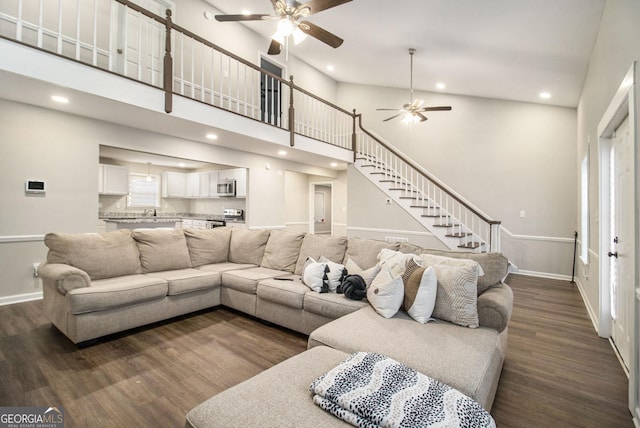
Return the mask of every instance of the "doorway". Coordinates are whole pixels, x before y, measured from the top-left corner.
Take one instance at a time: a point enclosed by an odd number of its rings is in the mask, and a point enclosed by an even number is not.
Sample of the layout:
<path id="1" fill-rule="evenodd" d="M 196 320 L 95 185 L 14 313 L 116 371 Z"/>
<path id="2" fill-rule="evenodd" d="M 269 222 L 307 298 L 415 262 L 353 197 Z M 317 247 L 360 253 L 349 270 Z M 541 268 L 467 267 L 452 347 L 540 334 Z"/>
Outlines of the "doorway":
<path id="1" fill-rule="evenodd" d="M 640 231 L 638 216 L 639 187 L 637 183 L 638 165 L 638 154 L 635 148 L 638 143 L 638 133 L 636 127 L 639 103 L 636 88 L 637 70 L 634 62 L 598 125 L 599 185 L 599 299 L 598 332 L 601 337 L 609 338 L 629 376 L 629 407 L 636 421 L 640 420 L 640 384 L 638 380 L 639 366 L 637 333 L 640 326 L 638 315 L 640 304 L 640 289 L 636 289 L 639 271 L 638 250 L 640 239 L 636 233 Z"/>
<path id="2" fill-rule="evenodd" d="M 261 121 L 277 126 L 281 126 L 282 114 L 282 85 L 281 81 L 263 72 L 260 79 L 261 115 Z M 278 77 L 282 78 L 284 67 L 261 56 L 260 63 L 261 68 Z"/>
<path id="3" fill-rule="evenodd" d="M 117 30 L 112 37 L 113 46 L 116 51 L 112 53 L 114 60 L 112 71 L 122 74 L 128 77 L 154 85 L 162 84 L 164 45 L 165 32 L 164 28 L 130 8 L 118 4 L 113 10 L 112 22 L 117 22 Z M 162 17 L 166 15 L 166 10 L 170 8 L 175 18 L 175 6 L 172 0 L 134 0 L 132 2 Z"/>
<path id="4" fill-rule="evenodd" d="M 311 207 L 309 211 L 311 215 L 310 222 L 310 233 L 317 234 L 333 235 L 333 221 L 332 223 L 333 210 L 332 183 L 311 183 L 310 188 L 310 203 Z"/>

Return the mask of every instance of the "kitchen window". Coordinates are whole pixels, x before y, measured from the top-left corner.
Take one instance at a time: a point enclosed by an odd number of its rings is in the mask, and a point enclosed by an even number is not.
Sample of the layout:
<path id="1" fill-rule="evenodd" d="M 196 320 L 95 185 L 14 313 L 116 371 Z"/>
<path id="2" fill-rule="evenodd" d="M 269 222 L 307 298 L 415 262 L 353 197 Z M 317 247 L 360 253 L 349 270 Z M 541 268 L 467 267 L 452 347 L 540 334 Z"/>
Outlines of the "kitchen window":
<path id="1" fill-rule="evenodd" d="M 131 173 L 129 176 L 129 193 L 127 197 L 127 207 L 146 208 L 160 208 L 160 176 L 156 175 Z"/>

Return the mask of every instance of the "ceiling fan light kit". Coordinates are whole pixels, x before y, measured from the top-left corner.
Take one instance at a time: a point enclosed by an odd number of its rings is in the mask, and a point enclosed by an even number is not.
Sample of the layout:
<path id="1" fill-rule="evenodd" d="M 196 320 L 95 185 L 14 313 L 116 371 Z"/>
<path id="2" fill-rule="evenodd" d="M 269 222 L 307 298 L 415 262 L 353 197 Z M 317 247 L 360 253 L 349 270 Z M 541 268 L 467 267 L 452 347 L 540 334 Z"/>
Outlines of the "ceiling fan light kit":
<path id="1" fill-rule="evenodd" d="M 294 44 L 298 44 L 305 40 L 307 36 L 311 36 L 336 49 L 343 43 L 343 39 L 320 27 L 308 21 L 300 20 L 313 14 L 347 3 L 353 0 L 312 0 L 306 3 L 301 3 L 295 0 L 271 0 L 275 12 L 274 16 L 262 14 L 253 14 L 215 15 L 215 19 L 220 22 L 254 21 L 278 19 L 277 29 L 271 37 L 271 41 L 268 51 L 269 55 L 276 55 L 281 53 L 282 45 L 288 46 L 289 35 L 293 37 Z"/>
<path id="2" fill-rule="evenodd" d="M 401 109 L 384 109 L 386 108 L 376 109 L 379 111 L 399 111 L 398 113 L 383 120 L 383 122 L 389 121 L 403 115 L 402 122 L 406 124 L 411 124 L 425 121 L 429 119 L 422 113 L 429 111 L 449 111 L 453 108 L 450 106 L 423 107 L 424 100 L 418 99 L 414 99 L 413 80 L 413 56 L 416 51 L 413 47 L 409 49 L 410 59 L 410 102 L 403 105 Z"/>

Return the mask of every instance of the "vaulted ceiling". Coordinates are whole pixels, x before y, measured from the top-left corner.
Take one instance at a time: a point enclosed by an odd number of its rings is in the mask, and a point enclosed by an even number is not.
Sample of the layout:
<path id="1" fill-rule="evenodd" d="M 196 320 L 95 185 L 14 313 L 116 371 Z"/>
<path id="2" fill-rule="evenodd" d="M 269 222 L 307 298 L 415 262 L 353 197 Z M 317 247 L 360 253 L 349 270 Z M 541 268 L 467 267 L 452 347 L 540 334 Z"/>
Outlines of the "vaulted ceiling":
<path id="1" fill-rule="evenodd" d="M 606 0 L 355 0 L 338 7 L 310 16 L 308 20 L 343 38 L 345 43 L 336 50 L 310 37 L 299 45 L 289 44 L 289 52 L 339 81 L 397 88 L 409 88 L 409 47 L 417 50 L 414 59 L 414 86 L 416 90 L 436 91 L 436 83 L 445 83 L 443 92 L 573 107 L 577 105 Z M 274 13 L 269 0 L 205 0 L 224 13 L 240 13 L 244 10 L 254 13 Z M 211 25 L 245 25 L 265 37 L 265 51 L 277 24 L 276 20 L 242 23 L 220 23 L 213 20 Z M 546 101 L 538 96 L 542 92 L 548 92 L 552 97 Z M 331 73 L 325 69 L 329 64 L 336 68 Z"/>

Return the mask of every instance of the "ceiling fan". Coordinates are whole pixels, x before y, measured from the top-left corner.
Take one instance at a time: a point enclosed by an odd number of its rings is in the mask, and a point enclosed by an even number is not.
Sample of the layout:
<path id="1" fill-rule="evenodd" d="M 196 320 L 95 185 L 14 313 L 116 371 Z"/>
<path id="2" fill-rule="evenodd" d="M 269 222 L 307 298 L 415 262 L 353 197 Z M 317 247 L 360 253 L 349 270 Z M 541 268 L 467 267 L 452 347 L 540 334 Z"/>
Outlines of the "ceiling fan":
<path id="1" fill-rule="evenodd" d="M 386 122 L 400 116 L 404 115 L 403 122 L 408 123 L 423 122 L 429 119 L 422 113 L 432 111 L 448 111 L 452 110 L 452 106 L 443 106 L 423 107 L 424 100 L 413 98 L 413 56 L 416 51 L 413 47 L 409 49 L 410 59 L 410 85 L 411 89 L 410 96 L 410 102 L 403 105 L 401 109 L 376 109 L 379 111 L 399 111 L 398 113 L 382 121 Z"/>
<path id="2" fill-rule="evenodd" d="M 273 55 L 279 54 L 288 36 L 293 36 L 295 45 L 299 43 L 309 35 L 334 48 L 338 47 L 343 43 L 343 39 L 312 23 L 303 19 L 313 14 L 347 3 L 353 0 L 312 0 L 306 3 L 301 3 L 295 0 L 271 0 L 276 15 L 260 14 L 242 14 L 216 15 L 215 19 L 220 22 L 253 21 L 280 19 L 275 33 L 271 36 L 272 40 L 267 53 Z"/>

